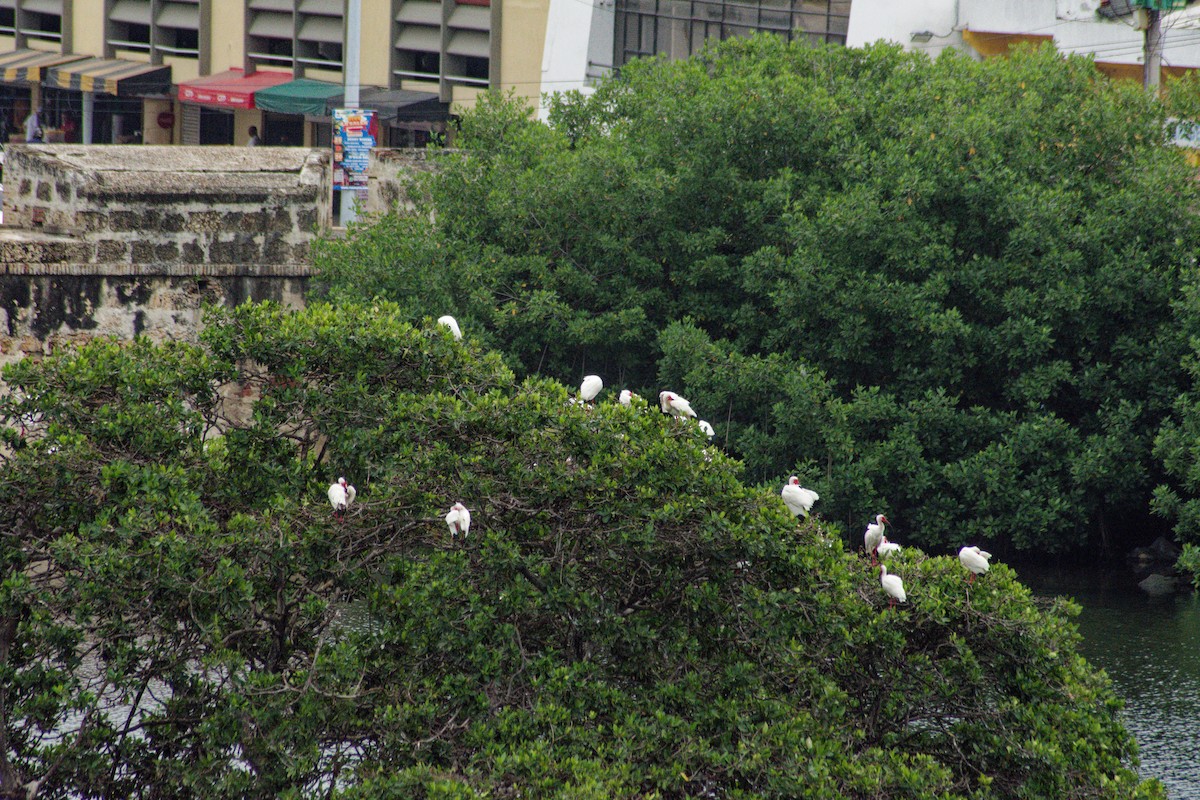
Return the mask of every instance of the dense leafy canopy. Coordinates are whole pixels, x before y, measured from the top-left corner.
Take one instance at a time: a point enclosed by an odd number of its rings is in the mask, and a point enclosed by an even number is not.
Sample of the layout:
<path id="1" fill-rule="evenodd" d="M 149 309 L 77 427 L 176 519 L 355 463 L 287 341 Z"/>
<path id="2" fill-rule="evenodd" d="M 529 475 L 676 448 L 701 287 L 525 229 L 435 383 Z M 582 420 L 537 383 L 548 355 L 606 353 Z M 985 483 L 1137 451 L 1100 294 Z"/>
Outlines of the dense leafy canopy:
<path id="1" fill-rule="evenodd" d="M 997 548 L 1057 552 L 1103 542 L 1121 525 L 1146 521 L 1151 491 L 1164 475 L 1151 451 L 1158 428 L 1187 384 L 1188 331 L 1173 306 L 1194 281 L 1198 192 L 1193 170 L 1167 139 L 1167 108 L 1134 85 L 1107 80 L 1084 58 L 1061 58 L 1051 47 L 980 63 L 948 52 L 936 61 L 891 47 L 819 48 L 765 37 L 728 42 L 689 61 L 632 63 L 590 96 L 557 99 L 548 126 L 531 120 L 521 106 L 495 97 L 464 121 L 461 153 L 445 157 L 416 216 L 389 215 L 323 248 L 318 258 L 335 298 L 395 300 L 413 316 L 451 312 L 475 335 L 499 348 L 519 374 L 548 374 L 570 383 L 589 371 L 652 396 L 667 385 L 689 397 L 754 480 L 777 480 L 794 472 L 822 493 L 825 516 L 854 523 L 882 509 L 913 539 L 934 547 L 978 539 Z"/>
<path id="2" fill-rule="evenodd" d="M 1077 654 L 1067 603 L 1037 603 L 1002 564 L 969 588 L 956 561 L 907 548 L 890 565 L 908 585 L 909 603 L 889 610 L 875 571 L 815 521 L 797 525 L 777 496 L 742 484 L 739 464 L 708 443 L 693 422 L 668 418 L 640 401 L 623 408 L 607 391 L 593 407 L 574 403 L 562 386 L 542 378 L 517 382 L 498 358 L 430 323 L 410 325 L 402 308 L 381 302 L 287 313 L 271 306 L 246 306 L 210 320 L 204 346 L 96 343 L 7 369 L 10 393 L 0 403 L 10 450 L 0 463 L 4 537 L 0 539 L 0 795 L 49 797 L 411 798 L 415 797 L 1162 798 L 1161 788 L 1133 774 L 1133 741 L 1121 727 L 1109 683 Z M 331 514 L 324 488 L 339 474 L 358 486 L 358 499 L 340 519 Z M 474 511 L 470 537 L 451 539 L 441 515 L 457 499 Z M 780 386 L 799 395 L 816 389 L 788 374 Z"/>

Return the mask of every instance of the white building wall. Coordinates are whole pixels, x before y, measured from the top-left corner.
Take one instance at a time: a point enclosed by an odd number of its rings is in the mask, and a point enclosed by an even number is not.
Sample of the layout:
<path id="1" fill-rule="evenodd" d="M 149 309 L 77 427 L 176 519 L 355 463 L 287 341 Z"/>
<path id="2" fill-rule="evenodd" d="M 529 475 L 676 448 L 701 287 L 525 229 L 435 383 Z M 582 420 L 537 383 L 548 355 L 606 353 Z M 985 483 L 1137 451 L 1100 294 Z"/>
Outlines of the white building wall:
<path id="1" fill-rule="evenodd" d="M 611 68 L 615 17 L 615 0 L 550 0 L 543 54 L 541 81 L 542 100 L 539 106 L 539 118 L 544 119 L 548 116 L 547 93 L 575 90 L 590 94 L 593 90 L 589 85 L 595 77 L 605 73 Z"/>
<path id="2" fill-rule="evenodd" d="M 854 0 L 851 7 L 847 45 L 862 46 L 881 39 L 898 43 L 911 50 L 920 49 L 935 55 L 947 46 L 970 49 L 963 42 L 961 31 L 1051 36 L 1061 52 L 1095 56 L 1095 60 L 1108 63 L 1136 65 L 1142 62 L 1143 32 L 1135 27 L 1134 16 L 1112 21 L 1093 14 L 1094 0 L 927 0 L 923 2 L 897 3 L 892 0 Z M 1164 66 L 1200 67 L 1200 33 L 1185 22 L 1181 13 L 1164 17 Z M 935 35 L 927 43 L 913 42 L 913 32 L 928 31 Z"/>
<path id="3" fill-rule="evenodd" d="M 892 0 L 853 0 L 851 4 L 846 45 L 852 47 L 861 47 L 881 40 L 900 43 L 907 49 L 923 49 L 935 55 L 947 46 L 958 47 L 963 43 L 958 28 L 958 0 L 924 0 L 920 2 L 896 2 Z M 926 43 L 913 42 L 912 34 L 925 31 L 934 35 Z"/>

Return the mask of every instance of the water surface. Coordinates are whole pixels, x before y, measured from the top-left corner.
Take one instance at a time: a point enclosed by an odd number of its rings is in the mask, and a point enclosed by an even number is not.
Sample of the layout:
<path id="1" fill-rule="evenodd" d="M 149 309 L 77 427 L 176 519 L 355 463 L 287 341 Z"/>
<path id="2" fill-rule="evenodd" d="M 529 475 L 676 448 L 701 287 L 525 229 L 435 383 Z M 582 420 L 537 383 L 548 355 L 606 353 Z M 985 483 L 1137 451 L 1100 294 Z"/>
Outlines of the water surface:
<path id="1" fill-rule="evenodd" d="M 1166 597 L 1150 597 L 1136 587 L 1136 579 L 1127 569 L 1070 571 L 1022 567 L 1017 570 L 1022 579 L 1036 594 L 1072 596 L 1083 608 L 1076 622 L 1082 635 L 1081 651 L 1093 665 L 1106 671 L 1126 705 L 1122 716 L 1139 743 L 1140 775 L 1161 779 L 1171 798 L 1178 800 L 1200 799 L 1200 597 L 1189 591 Z"/>

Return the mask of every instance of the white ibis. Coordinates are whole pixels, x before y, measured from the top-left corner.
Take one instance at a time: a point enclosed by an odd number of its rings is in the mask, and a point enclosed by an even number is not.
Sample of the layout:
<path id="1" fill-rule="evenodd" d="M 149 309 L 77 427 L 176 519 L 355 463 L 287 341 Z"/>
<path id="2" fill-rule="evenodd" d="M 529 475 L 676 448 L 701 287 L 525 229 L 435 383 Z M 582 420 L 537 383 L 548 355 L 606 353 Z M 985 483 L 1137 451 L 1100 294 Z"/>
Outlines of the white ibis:
<path id="1" fill-rule="evenodd" d="M 875 519 L 874 523 L 868 524 L 864 534 L 864 547 L 868 556 L 871 558 L 872 564 L 876 564 L 876 556 L 877 550 L 884 537 L 885 526 L 888 521 L 885 515 L 879 513 Z"/>
<path id="2" fill-rule="evenodd" d="M 456 502 L 450 509 L 445 518 L 452 537 L 460 535 L 464 537 L 468 535 L 471 522 L 471 515 L 469 510 L 460 502 Z"/>
<path id="3" fill-rule="evenodd" d="M 437 323 L 449 329 L 455 340 L 462 340 L 462 334 L 458 324 L 454 317 L 449 315 L 445 315 L 437 319 Z"/>
<path id="4" fill-rule="evenodd" d="M 603 387 L 603 382 L 599 375 L 588 375 L 584 377 L 579 390 L 579 398 L 584 402 L 591 402 L 599 393 Z"/>
<path id="5" fill-rule="evenodd" d="M 968 583 L 973 583 L 976 576 L 987 572 L 990 567 L 989 560 L 992 555 L 976 546 L 965 546 L 959 550 L 959 559 L 961 564 L 969 573 Z"/>
<path id="6" fill-rule="evenodd" d="M 800 486 L 798 477 L 792 475 L 781 491 L 781 495 L 786 505 L 793 515 L 808 517 L 810 509 L 819 498 L 818 493 Z"/>
<path id="7" fill-rule="evenodd" d="M 337 481 L 329 486 L 327 493 L 330 502 L 334 510 L 335 517 L 340 517 L 344 513 L 348 506 L 354 499 L 356 495 L 356 491 L 354 486 L 348 484 L 344 477 L 339 477 Z"/>
<path id="8" fill-rule="evenodd" d="M 885 535 L 882 541 L 878 546 L 877 550 L 877 554 L 880 561 L 894 553 L 902 549 L 900 544 L 889 541 Z"/>
<path id="9" fill-rule="evenodd" d="M 693 418 L 697 416 L 687 400 L 669 391 L 664 391 L 660 393 L 660 403 L 663 413 L 670 414 L 675 417 L 679 417 L 684 416 Z"/>
<path id="10" fill-rule="evenodd" d="M 623 389 L 619 396 L 619 401 L 621 405 L 628 407 L 632 406 L 632 397 L 635 395 L 629 389 Z"/>
<path id="11" fill-rule="evenodd" d="M 881 572 L 880 583 L 885 592 L 890 597 L 889 607 L 894 607 L 897 602 L 901 603 L 905 603 L 907 598 L 902 579 L 897 575 L 889 575 L 887 571 L 886 565 L 880 564 L 879 567 Z"/>
<path id="12" fill-rule="evenodd" d="M 712 439 L 715 435 L 715 430 L 711 424 L 704 420 L 699 420 L 698 425 L 702 432 L 704 432 L 708 439 Z"/>

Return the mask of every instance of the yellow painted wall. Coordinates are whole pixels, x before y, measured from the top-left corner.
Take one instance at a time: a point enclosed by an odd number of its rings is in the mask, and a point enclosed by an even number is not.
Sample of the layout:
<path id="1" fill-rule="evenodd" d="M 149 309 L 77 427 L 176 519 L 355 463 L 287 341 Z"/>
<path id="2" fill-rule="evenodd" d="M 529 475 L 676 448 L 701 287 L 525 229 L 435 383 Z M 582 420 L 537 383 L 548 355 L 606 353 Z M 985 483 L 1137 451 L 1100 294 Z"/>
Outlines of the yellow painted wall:
<path id="1" fill-rule="evenodd" d="M 246 4 L 241 0 L 212 0 L 212 31 L 211 35 L 212 49 L 211 56 L 212 62 L 211 73 L 216 74 L 235 68 L 243 68 L 245 59 L 244 43 Z"/>
<path id="2" fill-rule="evenodd" d="M 549 0 L 503 0 L 501 39 L 500 89 L 505 92 L 512 88 L 518 96 L 529 98 L 531 105 L 536 108 L 540 100 L 543 53 L 549 9 Z M 454 94 L 456 104 L 461 91 L 456 86 Z"/>
<path id="3" fill-rule="evenodd" d="M 451 108 L 451 112 L 455 114 L 460 114 L 474 108 L 477 99 L 479 95 L 486 93 L 486 89 L 481 87 L 468 86 L 457 84 L 452 86 Z"/>
<path id="4" fill-rule="evenodd" d="M 312 80 L 316 80 L 339 84 L 344 83 L 343 73 L 339 70 L 319 69 L 307 67 L 304 72 L 304 77 Z M 276 70 L 286 70 L 287 67 L 278 66 L 266 68 Z"/>
<path id="5" fill-rule="evenodd" d="M 390 57 L 393 44 L 391 40 L 391 0 L 362 0 L 362 22 L 360 58 L 360 69 L 361 83 L 366 86 L 386 87 L 390 85 L 389 76 Z"/>
<path id="6" fill-rule="evenodd" d="M 257 127 L 261 136 L 264 127 L 263 122 L 263 113 L 256 109 L 247 110 L 243 109 L 234 109 L 234 116 L 235 120 L 234 127 L 234 145 L 245 146 L 249 138 L 248 129 L 252 125 Z"/>
<path id="7" fill-rule="evenodd" d="M 64 24 L 70 24 L 70 52 L 100 57 L 104 55 L 105 22 L 104 11 L 104 0 L 73 0 L 73 10 L 69 20 L 64 19 Z"/>
<path id="8" fill-rule="evenodd" d="M 28 38 L 25 45 L 26 48 L 43 52 L 49 52 L 58 53 L 63 52 L 60 43 L 56 42 L 38 39 Z"/>
<path id="9" fill-rule="evenodd" d="M 159 113 L 175 111 L 177 128 L 180 114 L 175 110 L 173 100 L 146 99 L 143 104 L 143 118 L 142 127 L 144 144 L 173 144 L 174 128 L 164 129 L 159 126 L 157 121 Z"/>
<path id="10" fill-rule="evenodd" d="M 114 49 L 113 54 L 113 58 L 131 62 L 144 63 L 149 63 L 150 59 L 148 52 L 136 50 Z"/>
<path id="11" fill-rule="evenodd" d="M 172 67 L 172 82 L 177 83 L 184 81 L 192 80 L 199 77 L 199 60 L 195 58 L 164 56 L 162 64 Z"/>

